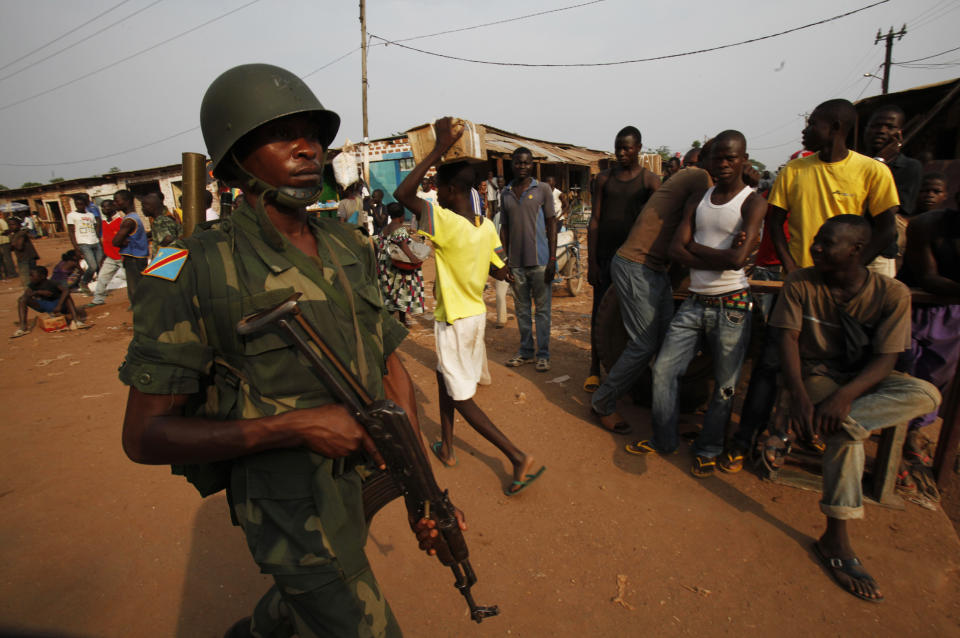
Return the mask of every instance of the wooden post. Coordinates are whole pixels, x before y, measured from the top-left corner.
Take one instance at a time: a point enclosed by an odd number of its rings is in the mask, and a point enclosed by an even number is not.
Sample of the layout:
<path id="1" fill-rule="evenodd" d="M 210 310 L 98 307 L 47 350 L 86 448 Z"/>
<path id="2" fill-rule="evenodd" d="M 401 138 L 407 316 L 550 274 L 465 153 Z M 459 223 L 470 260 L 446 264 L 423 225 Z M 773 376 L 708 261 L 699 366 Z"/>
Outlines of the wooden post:
<path id="1" fill-rule="evenodd" d="M 360 0 L 361 45 L 362 59 L 362 120 L 363 136 L 365 141 L 369 138 L 368 128 L 367 88 L 367 46 L 366 23 L 365 0 Z"/>
<path id="2" fill-rule="evenodd" d="M 504 174 L 503 158 L 501 154 L 496 157 L 496 173 L 495 177 L 503 176 Z"/>

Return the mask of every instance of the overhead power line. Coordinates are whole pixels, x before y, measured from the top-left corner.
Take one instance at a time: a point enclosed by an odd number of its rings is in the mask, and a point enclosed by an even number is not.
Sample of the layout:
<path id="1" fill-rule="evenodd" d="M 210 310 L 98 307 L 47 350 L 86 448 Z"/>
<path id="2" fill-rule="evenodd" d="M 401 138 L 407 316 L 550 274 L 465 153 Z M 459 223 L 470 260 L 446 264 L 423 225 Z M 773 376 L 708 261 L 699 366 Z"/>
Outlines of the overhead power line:
<path id="1" fill-rule="evenodd" d="M 404 42 L 471 30 L 481 28 L 498 25 L 545 15 L 569 10 L 599 3 L 605 2 L 607 0 L 591 0 L 591 1 L 519 16 L 471 26 L 447 30 L 433 33 L 394 40 L 393 42 Z"/>
<path id="2" fill-rule="evenodd" d="M 108 64 L 51 88 L 4 105 L 0 107 L 0 112 L 18 105 L 48 94 L 76 83 L 103 71 L 153 50 L 205 27 L 261 1 L 262 0 L 253 0 L 169 38 Z"/>
<path id="3" fill-rule="evenodd" d="M 929 59 L 943 55 L 952 52 L 960 50 L 960 47 L 956 47 L 939 53 L 911 60 L 907 60 L 899 62 L 895 62 L 892 64 L 899 65 L 908 64 L 917 62 Z"/>
<path id="4" fill-rule="evenodd" d="M 741 41 L 707 48 L 684 52 L 650 57 L 616 61 L 581 63 L 542 63 L 508 62 L 474 59 L 429 51 L 403 44 L 398 40 L 391 40 L 372 34 L 369 35 L 385 43 L 427 55 L 464 62 L 500 66 L 544 68 L 601 67 L 640 63 L 691 56 L 736 47 L 778 37 L 838 20 L 886 3 L 891 0 L 881 0 L 863 7 L 787 30 Z"/>
<path id="5" fill-rule="evenodd" d="M 485 23 L 427 34 L 398 39 L 393 42 L 404 42 L 471 30 L 518 21 L 553 13 L 565 11 L 607 1 L 605 0 L 591 0 L 591 1 L 548 10 Z M 361 47 L 356 47 L 327 63 L 301 76 L 304 79 L 342 60 L 361 49 Z M 368 46 L 388 46 L 389 42 L 383 41 Z"/>
<path id="6" fill-rule="evenodd" d="M 63 38 L 75 32 L 105 15 L 109 13 L 131 0 L 122 0 L 121 2 L 96 15 L 79 25 L 72 27 L 66 32 L 26 53 L 2 66 L 0 66 L 0 70 L 3 70 L 18 62 L 51 45 Z"/>
<path id="7" fill-rule="evenodd" d="M 0 166 L 15 167 L 27 167 L 31 168 L 40 167 L 46 167 L 72 165 L 101 160 L 139 150 L 164 142 L 197 130 L 200 128 L 197 126 L 181 131 L 152 142 L 113 153 L 85 159 L 51 163 L 4 163 L 0 162 Z M 522 20 L 537 16 L 558 12 L 607 1 L 605 0 L 592 0 L 592 1 L 525 15 L 498 21 L 469 26 L 430 34 L 426 34 L 402 39 L 406 41 L 431 37 L 485 27 L 503 23 Z M 299 77 L 304 79 L 338 62 L 359 50 L 361 47 L 356 47 L 320 67 L 319 67 Z M 113 64 L 117 64 L 146 51 L 145 49 Z M 254 3 L 251 2 L 233 11 L 237 11 L 244 8 Z M 196 29 L 205 26 L 211 22 L 207 22 Z M 171 40 L 168 40 L 153 47 L 159 46 Z M 0 111 L 8 107 L 0 107 Z M 62 87 L 55 87 L 52 91 Z M 224 17 L 230 13 L 219 16 Z M 190 31 L 179 34 L 184 35 Z M 93 72 L 94 74 L 103 68 Z M 175 36 L 173 39 L 181 36 Z M 84 78 L 78 78 L 77 81 Z"/>
<path id="8" fill-rule="evenodd" d="M 122 18 L 102 28 L 87 36 L 83 39 L 73 43 L 31 63 L 9 74 L 0 78 L 0 82 L 4 81 L 62 53 L 79 45 L 119 24 L 152 7 L 165 0 L 153 0 L 155 1 Z"/>
<path id="9" fill-rule="evenodd" d="M 13 167 L 26 167 L 33 168 L 72 165 L 101 160 L 125 154 L 159 144 L 192 132 L 198 130 L 200 126 L 193 127 L 173 134 L 151 142 L 113 153 L 103 155 L 96 157 L 69 161 L 50 163 L 0 163 L 0 166 Z"/>

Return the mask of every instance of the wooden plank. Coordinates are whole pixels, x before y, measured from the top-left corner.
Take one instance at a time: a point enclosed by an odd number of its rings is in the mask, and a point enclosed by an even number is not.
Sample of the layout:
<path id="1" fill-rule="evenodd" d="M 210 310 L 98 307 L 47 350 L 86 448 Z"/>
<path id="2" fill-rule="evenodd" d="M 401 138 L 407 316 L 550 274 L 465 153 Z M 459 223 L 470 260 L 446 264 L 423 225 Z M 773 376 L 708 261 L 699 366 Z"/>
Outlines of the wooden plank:
<path id="1" fill-rule="evenodd" d="M 902 450 L 907 432 L 907 422 L 899 425 L 885 428 L 882 430 L 872 474 L 872 496 L 878 502 L 885 505 L 902 506 L 902 501 L 895 491 L 897 474 L 902 456 Z"/>

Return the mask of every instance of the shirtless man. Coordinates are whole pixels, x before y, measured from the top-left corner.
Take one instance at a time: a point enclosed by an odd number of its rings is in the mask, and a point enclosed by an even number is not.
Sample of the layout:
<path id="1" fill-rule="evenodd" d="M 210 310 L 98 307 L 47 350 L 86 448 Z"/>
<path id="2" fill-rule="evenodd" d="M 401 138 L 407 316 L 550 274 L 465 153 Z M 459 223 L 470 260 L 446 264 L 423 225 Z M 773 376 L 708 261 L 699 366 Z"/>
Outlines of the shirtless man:
<path id="1" fill-rule="evenodd" d="M 629 233 L 633 224 L 652 193 L 658 189 L 661 182 L 656 175 L 639 164 L 639 153 L 642 147 L 640 131 L 636 127 L 626 126 L 616 135 L 614 148 L 617 164 L 597 177 L 593 208 L 588 228 L 588 281 L 594 288 L 593 303 L 591 317 L 591 361 L 589 373 L 583 385 L 584 391 L 593 392 L 600 386 L 600 363 L 596 339 L 597 335 L 596 318 L 600 303 L 611 283 L 611 264 L 614 256 Z"/>

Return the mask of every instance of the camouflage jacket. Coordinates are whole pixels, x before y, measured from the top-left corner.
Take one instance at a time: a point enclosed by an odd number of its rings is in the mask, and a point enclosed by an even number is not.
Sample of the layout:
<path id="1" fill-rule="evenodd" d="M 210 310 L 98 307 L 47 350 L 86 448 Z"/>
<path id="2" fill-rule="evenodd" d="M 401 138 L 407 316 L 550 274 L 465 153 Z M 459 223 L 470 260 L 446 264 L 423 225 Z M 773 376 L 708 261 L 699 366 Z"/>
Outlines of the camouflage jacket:
<path id="1" fill-rule="evenodd" d="M 191 394 L 187 413 L 217 419 L 255 418 L 336 402 L 285 334 L 275 327 L 242 338 L 235 332 L 236 323 L 241 317 L 277 305 L 296 291 L 302 293 L 299 303 L 303 314 L 364 383 L 372 397 L 382 399 L 386 357 L 396 349 L 407 332 L 383 307 L 376 277 L 376 262 L 372 247 L 359 232 L 344 227 L 336 220 L 310 218 L 309 228 L 317 239 L 318 256 L 307 257 L 276 232 L 262 214 L 243 204 L 229 218 L 172 245 L 190 251 L 174 280 L 144 274 L 139 284 L 134 305 L 134 336 L 120 370 L 120 380 L 147 394 Z M 244 457 L 248 491 L 263 497 L 301 491 L 319 462 L 330 460 L 303 450 L 278 449 Z M 351 290 L 346 290 L 339 272 L 343 272 Z M 278 251 L 270 246 L 270 234 L 275 245 L 283 245 Z M 278 482 L 272 478 L 280 473 L 286 477 Z"/>
<path id="2" fill-rule="evenodd" d="M 174 240 L 180 239 L 181 233 L 181 226 L 174 217 L 166 213 L 157 216 L 151 220 L 151 236 L 154 246 L 154 251 L 170 236 Z"/>

